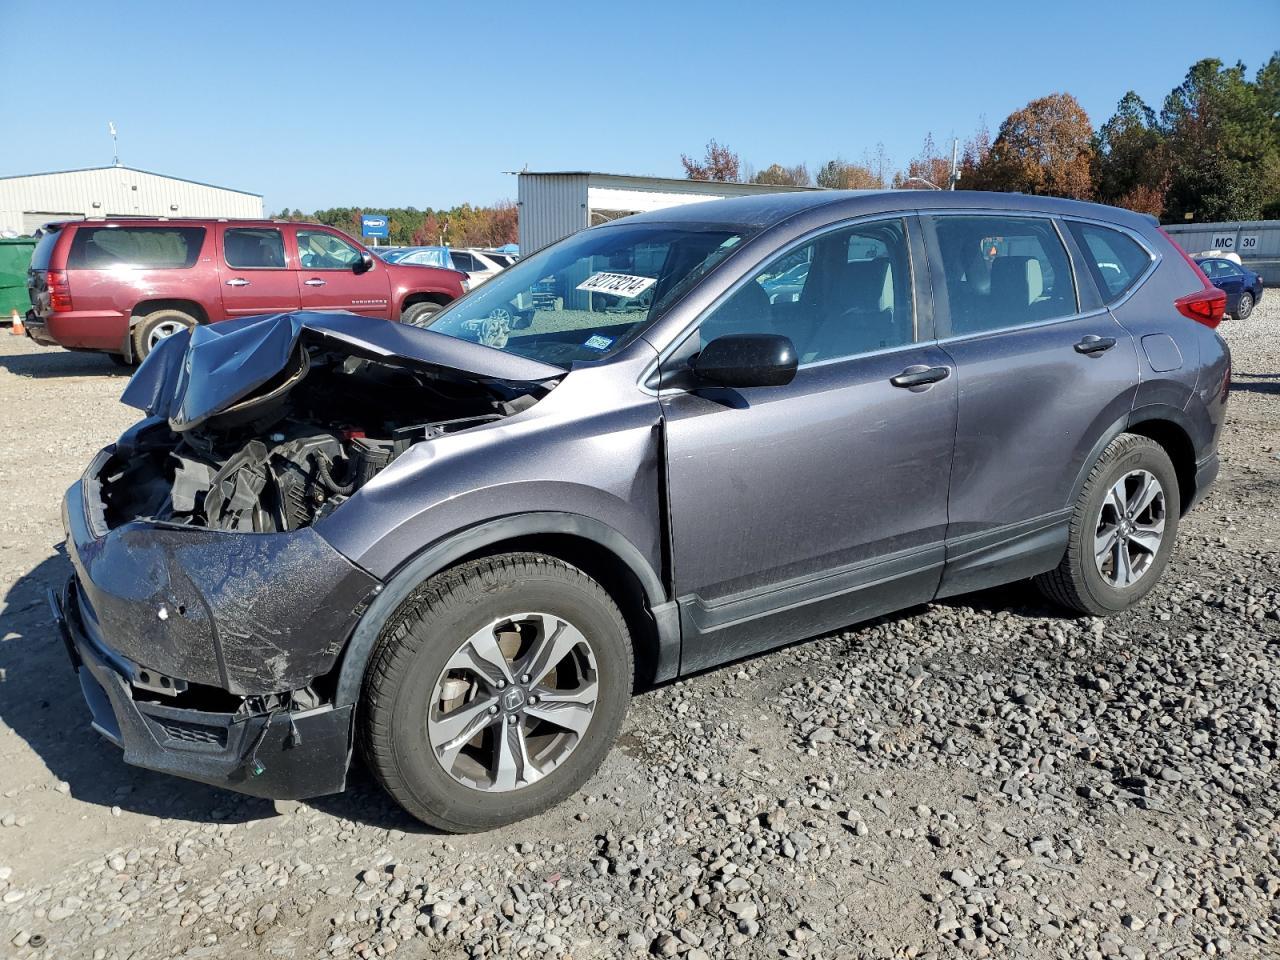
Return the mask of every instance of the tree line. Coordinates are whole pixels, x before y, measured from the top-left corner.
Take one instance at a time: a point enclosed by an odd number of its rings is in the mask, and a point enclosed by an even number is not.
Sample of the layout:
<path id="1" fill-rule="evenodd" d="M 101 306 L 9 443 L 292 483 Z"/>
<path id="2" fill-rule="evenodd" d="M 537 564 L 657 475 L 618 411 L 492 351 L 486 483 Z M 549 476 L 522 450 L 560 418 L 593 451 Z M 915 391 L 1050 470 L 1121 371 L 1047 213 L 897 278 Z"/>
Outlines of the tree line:
<path id="1" fill-rule="evenodd" d="M 1121 98 L 1114 114 L 1096 129 L 1078 101 L 1068 93 L 1053 93 L 1033 100 L 1003 120 L 993 141 L 984 120 L 965 142 L 959 157 L 957 189 L 1006 191 L 1094 200 L 1152 214 L 1166 221 L 1245 220 L 1280 217 L 1280 51 L 1251 76 L 1242 62 L 1229 67 L 1216 59 L 1200 60 L 1165 98 L 1158 112 L 1132 90 Z M 687 178 L 694 179 L 851 189 L 898 188 L 916 189 L 945 188 L 952 173 L 951 151 L 938 146 L 929 133 L 919 154 L 899 170 L 889 160 L 881 143 L 856 163 L 838 157 L 821 165 L 813 176 L 803 162 L 790 166 L 774 162 L 757 171 L 726 146 L 711 139 L 702 158 L 680 156 Z"/>
<path id="2" fill-rule="evenodd" d="M 447 209 L 433 209 L 369 207 L 341 207 L 319 210 L 309 213 L 287 208 L 272 216 L 276 219 L 322 223 L 339 229 L 356 238 L 361 238 L 361 219 L 363 215 L 386 216 L 390 234 L 385 244 L 406 246 L 447 245 L 458 247 L 495 247 L 518 242 L 517 207 L 513 201 L 501 201 L 490 206 L 475 206 L 464 204 Z"/>

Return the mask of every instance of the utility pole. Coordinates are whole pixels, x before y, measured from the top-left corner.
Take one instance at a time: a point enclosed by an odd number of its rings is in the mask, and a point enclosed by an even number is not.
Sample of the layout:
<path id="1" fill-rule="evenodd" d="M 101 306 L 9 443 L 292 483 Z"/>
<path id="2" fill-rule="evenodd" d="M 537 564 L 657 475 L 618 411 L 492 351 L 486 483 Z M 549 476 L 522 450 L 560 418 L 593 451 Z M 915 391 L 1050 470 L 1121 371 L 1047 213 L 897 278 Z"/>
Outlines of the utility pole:
<path id="1" fill-rule="evenodd" d="M 951 168 L 948 189 L 954 191 L 956 188 L 956 184 L 959 178 L 958 157 L 958 138 L 953 137 L 953 150 Z"/>
<path id="2" fill-rule="evenodd" d="M 118 154 L 117 129 L 113 121 L 109 121 L 108 125 L 109 129 L 109 133 L 113 142 L 113 166 L 117 167 L 121 166 Z"/>

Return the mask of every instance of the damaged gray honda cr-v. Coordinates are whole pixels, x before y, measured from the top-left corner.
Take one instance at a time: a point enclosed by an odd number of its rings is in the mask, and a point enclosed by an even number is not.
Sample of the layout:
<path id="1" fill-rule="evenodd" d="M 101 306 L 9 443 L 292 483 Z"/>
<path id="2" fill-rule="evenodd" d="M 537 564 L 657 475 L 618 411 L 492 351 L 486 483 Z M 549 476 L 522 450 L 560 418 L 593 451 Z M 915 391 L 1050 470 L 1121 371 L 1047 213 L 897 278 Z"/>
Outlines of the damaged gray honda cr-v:
<path id="1" fill-rule="evenodd" d="M 534 814 L 576 790 L 600 763 L 620 727 L 632 689 L 938 597 L 1033 576 L 1056 601 L 1095 616 L 1122 611 L 1150 591 L 1170 557 L 1179 518 L 1212 483 L 1229 379 L 1228 351 L 1215 332 L 1224 300 L 1148 217 L 1069 201 L 977 193 L 813 193 L 723 200 L 639 216 L 582 232 L 524 260 L 436 316 L 425 330 L 342 314 L 297 313 L 203 325 L 160 342 L 123 396 L 149 415 L 98 456 L 64 501 L 73 577 L 54 604 L 97 729 L 123 748 L 127 762 L 263 796 L 304 797 L 342 790 L 356 742 L 379 780 L 415 816 L 449 830 L 479 830 Z"/>

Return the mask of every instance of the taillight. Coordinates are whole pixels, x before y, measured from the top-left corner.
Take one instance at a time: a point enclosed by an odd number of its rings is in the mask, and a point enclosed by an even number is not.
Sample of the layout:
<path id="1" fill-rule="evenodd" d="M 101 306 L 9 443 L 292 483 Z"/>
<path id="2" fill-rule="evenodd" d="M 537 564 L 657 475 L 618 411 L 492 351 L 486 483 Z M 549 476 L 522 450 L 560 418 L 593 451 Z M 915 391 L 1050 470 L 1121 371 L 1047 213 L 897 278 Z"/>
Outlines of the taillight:
<path id="1" fill-rule="evenodd" d="M 1202 289 L 1179 298 L 1175 300 L 1174 304 L 1179 313 L 1212 329 L 1216 328 L 1224 318 L 1227 298 L 1225 292 L 1213 286 L 1198 264 L 1194 261 L 1168 233 L 1162 229 L 1158 230 L 1180 255 L 1201 281 Z"/>
<path id="2" fill-rule="evenodd" d="M 50 310 L 55 311 L 69 311 L 73 309 L 67 274 L 62 270 L 48 270 L 46 276 L 46 281 L 49 294 Z"/>

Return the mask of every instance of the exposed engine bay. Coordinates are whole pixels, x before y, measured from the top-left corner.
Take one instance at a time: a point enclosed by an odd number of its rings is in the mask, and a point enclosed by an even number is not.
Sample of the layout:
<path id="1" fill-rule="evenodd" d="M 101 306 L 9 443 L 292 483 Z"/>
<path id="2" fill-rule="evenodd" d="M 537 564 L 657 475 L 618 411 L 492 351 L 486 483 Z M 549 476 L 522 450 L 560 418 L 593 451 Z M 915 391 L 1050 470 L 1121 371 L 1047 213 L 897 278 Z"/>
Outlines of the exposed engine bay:
<path id="1" fill-rule="evenodd" d="M 373 359 L 335 348 L 330 342 L 299 342 L 285 367 L 251 393 L 188 428 L 157 418 L 144 421 L 124 435 L 99 475 L 108 528 L 141 518 L 239 532 L 280 532 L 303 528 L 326 516 L 415 444 L 505 418 L 533 404 L 547 389 L 536 384 L 515 385 L 465 376 L 395 358 Z"/>

